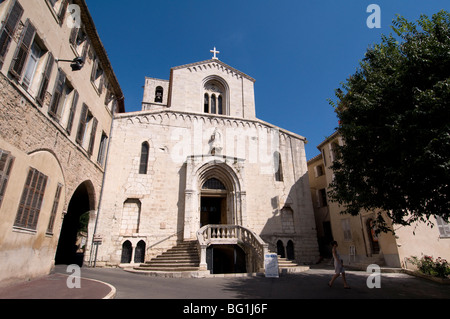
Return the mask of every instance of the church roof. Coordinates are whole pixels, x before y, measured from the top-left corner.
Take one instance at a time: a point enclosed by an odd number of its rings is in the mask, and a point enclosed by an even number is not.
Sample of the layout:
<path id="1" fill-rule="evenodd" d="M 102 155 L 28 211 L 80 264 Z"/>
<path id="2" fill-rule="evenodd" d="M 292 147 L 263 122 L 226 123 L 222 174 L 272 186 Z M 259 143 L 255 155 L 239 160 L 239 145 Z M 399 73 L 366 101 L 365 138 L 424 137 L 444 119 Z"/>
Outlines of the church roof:
<path id="1" fill-rule="evenodd" d="M 193 67 L 202 65 L 207 64 L 218 64 L 232 72 L 237 74 L 253 82 L 257 81 L 255 79 L 240 71 L 236 69 L 217 59 L 209 59 L 211 60 L 207 60 L 188 64 L 175 67 L 172 68 L 172 70 L 176 70 L 180 69 Z"/>

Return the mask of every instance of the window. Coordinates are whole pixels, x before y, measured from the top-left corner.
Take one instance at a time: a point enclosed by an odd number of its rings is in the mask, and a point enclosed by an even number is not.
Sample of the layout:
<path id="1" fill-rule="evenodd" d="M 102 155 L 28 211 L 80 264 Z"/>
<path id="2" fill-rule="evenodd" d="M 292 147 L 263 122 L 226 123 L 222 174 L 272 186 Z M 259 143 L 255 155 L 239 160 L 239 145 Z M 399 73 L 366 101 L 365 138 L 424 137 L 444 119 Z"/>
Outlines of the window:
<path id="1" fill-rule="evenodd" d="M 147 174 L 148 167 L 149 151 L 149 145 L 147 142 L 143 142 L 141 146 L 141 154 L 140 161 L 139 174 Z"/>
<path id="2" fill-rule="evenodd" d="M 36 230 L 39 216 L 47 182 L 48 177 L 34 168 L 30 168 L 25 184 L 14 225 L 14 226 L 32 230 Z"/>
<path id="3" fill-rule="evenodd" d="M 88 108 L 86 104 L 83 104 L 82 111 L 81 110 L 80 120 L 79 124 L 76 138 L 76 142 L 80 145 L 84 144 L 83 143 L 85 132 L 86 125 L 88 114 Z"/>
<path id="4" fill-rule="evenodd" d="M 325 153 L 325 149 L 322 149 L 322 156 L 325 167 L 327 166 L 326 156 Z"/>
<path id="5" fill-rule="evenodd" d="M 326 189 L 321 189 L 317 191 L 317 197 L 318 207 L 325 207 L 327 206 L 327 202 Z"/>
<path id="6" fill-rule="evenodd" d="M 73 89 L 66 83 L 66 76 L 64 72 L 60 69 L 59 69 L 57 78 L 52 99 L 49 109 L 49 114 L 59 122 L 61 119 L 65 104 L 66 104 L 67 97 Z"/>
<path id="7" fill-rule="evenodd" d="M 275 152 L 274 155 L 274 165 L 275 177 L 275 181 L 283 182 L 283 177 L 282 164 L 281 155 L 279 152 Z"/>
<path id="8" fill-rule="evenodd" d="M 450 224 L 444 221 L 444 220 L 442 217 L 436 216 L 438 227 L 440 233 L 440 237 L 450 237 Z"/>
<path id="9" fill-rule="evenodd" d="M 41 39 L 37 36 L 35 27 L 27 20 L 10 67 L 10 73 L 15 80 L 36 99 L 37 102 L 42 106 L 44 102 L 47 91 L 49 80 L 54 63 L 54 59 L 52 55 L 45 47 Z"/>
<path id="10" fill-rule="evenodd" d="M 45 98 L 47 91 L 49 83 L 50 76 L 53 69 L 54 61 L 54 57 L 49 51 L 48 55 L 46 65 L 43 73 L 40 87 L 38 93 L 36 97 L 36 101 L 42 106 L 44 105 Z"/>
<path id="11" fill-rule="evenodd" d="M 155 102 L 158 103 L 162 103 L 163 101 L 163 95 L 164 91 L 162 87 L 160 86 L 159 85 L 156 89 L 155 94 Z"/>
<path id="12" fill-rule="evenodd" d="M 202 187 L 203 190 L 226 190 L 226 188 L 223 183 L 219 180 L 215 178 L 211 178 L 204 183 Z"/>
<path id="13" fill-rule="evenodd" d="M 74 90 L 71 105 L 70 112 L 69 110 L 68 120 L 66 128 L 66 132 L 70 135 L 72 130 L 74 117 L 75 115 L 77 105 L 79 97 L 78 91 Z"/>
<path id="14" fill-rule="evenodd" d="M 99 150 L 97 161 L 97 163 L 103 167 L 106 155 L 108 140 L 108 136 L 104 133 L 106 132 L 102 132 L 102 133 Z"/>
<path id="15" fill-rule="evenodd" d="M 223 115 L 227 114 L 226 113 L 225 106 L 225 98 L 224 100 L 226 90 L 224 86 L 219 81 L 215 80 L 211 80 L 205 84 L 204 89 L 205 92 L 204 97 L 204 113 Z"/>
<path id="16" fill-rule="evenodd" d="M 221 95 L 219 95 L 218 100 L 218 114 L 223 114 L 223 99 Z"/>
<path id="17" fill-rule="evenodd" d="M 38 44 L 37 43 L 33 43 L 28 61 L 27 66 L 26 66 L 22 84 L 26 89 L 30 87 L 31 84 L 35 74 L 37 66 L 39 61 L 42 56 L 42 51 Z"/>
<path id="18" fill-rule="evenodd" d="M 98 120 L 91 115 L 91 119 L 93 119 L 88 122 L 91 123 L 92 123 L 90 130 L 90 135 L 89 144 L 87 152 L 89 152 L 88 153 L 90 157 L 93 153 L 95 142 L 97 128 L 98 124 Z"/>
<path id="19" fill-rule="evenodd" d="M 104 77 L 104 72 L 101 66 L 97 57 L 95 57 L 94 62 L 94 66 L 92 70 L 91 79 L 91 81 L 97 90 L 100 95 L 102 92 Z"/>
<path id="20" fill-rule="evenodd" d="M 204 98 L 204 113 L 209 113 L 209 100 L 210 102 L 209 95 L 206 93 L 205 93 Z"/>
<path id="21" fill-rule="evenodd" d="M 338 157 L 339 153 L 339 144 L 336 142 L 331 142 L 333 143 L 329 144 L 330 152 L 331 162 L 334 162 L 337 157 Z"/>
<path id="22" fill-rule="evenodd" d="M 58 184 L 53 204 L 50 218 L 49 223 L 47 229 L 47 234 L 51 235 L 53 232 L 54 224 L 58 208 L 61 194 L 62 188 L 63 186 L 60 184 Z"/>
<path id="23" fill-rule="evenodd" d="M 314 167 L 315 175 L 315 177 L 319 177 L 324 175 L 323 165 L 322 167 L 322 165 L 318 165 Z"/>
<path id="24" fill-rule="evenodd" d="M 341 220 L 341 224 L 344 236 L 344 240 L 349 241 L 353 240 L 352 239 L 352 235 L 350 225 L 350 219 L 348 218 Z"/>
<path id="25" fill-rule="evenodd" d="M 8 14 L 1 30 L 0 35 L 0 69 L 3 65 L 4 59 L 7 53 L 12 39 L 17 28 L 19 22 L 22 16 L 24 10 L 18 1 L 15 1 Z"/>
<path id="26" fill-rule="evenodd" d="M 62 125 L 66 125 L 66 130 L 69 136 L 72 129 L 73 119 L 74 114 L 76 106 L 77 105 L 79 96 L 77 91 L 73 87 L 71 83 L 68 80 L 65 73 L 59 68 L 58 75 L 56 81 L 52 99 L 48 110 L 48 114 L 58 122 Z"/>
<path id="27" fill-rule="evenodd" d="M 212 94 L 211 99 L 211 112 L 209 113 L 216 114 L 216 95 L 214 94 Z"/>
<path id="28" fill-rule="evenodd" d="M 8 152 L 1 149 L 0 150 L 0 208 L 5 194 L 6 188 L 11 172 L 14 161 L 15 158 Z"/>
<path id="29" fill-rule="evenodd" d="M 47 1 L 54 12 L 56 14 L 60 25 L 62 25 L 67 9 L 68 5 L 68 1 L 66 0 L 47 0 Z"/>
<path id="30" fill-rule="evenodd" d="M 85 61 L 87 56 L 87 54 L 89 47 L 89 41 L 86 33 L 83 27 L 79 28 L 72 28 L 71 34 L 69 40 L 70 43 L 76 52 L 79 57 L 83 58 L 83 61 Z"/>
<path id="31" fill-rule="evenodd" d="M 89 110 L 88 106 L 85 104 L 83 104 L 81 115 L 76 138 L 76 142 L 87 150 L 89 156 L 93 155 L 93 151 L 98 121 L 92 114 Z M 89 139 L 87 143 L 86 137 L 89 136 Z M 89 134 L 90 131 L 90 136 Z"/>
<path id="32" fill-rule="evenodd" d="M 29 19 L 26 22 L 26 23 L 16 50 L 14 58 L 10 68 L 10 73 L 19 81 L 21 80 L 23 73 L 24 69 L 27 65 L 26 64 L 31 50 L 32 52 L 33 43 L 36 32 L 35 27 L 31 23 Z"/>

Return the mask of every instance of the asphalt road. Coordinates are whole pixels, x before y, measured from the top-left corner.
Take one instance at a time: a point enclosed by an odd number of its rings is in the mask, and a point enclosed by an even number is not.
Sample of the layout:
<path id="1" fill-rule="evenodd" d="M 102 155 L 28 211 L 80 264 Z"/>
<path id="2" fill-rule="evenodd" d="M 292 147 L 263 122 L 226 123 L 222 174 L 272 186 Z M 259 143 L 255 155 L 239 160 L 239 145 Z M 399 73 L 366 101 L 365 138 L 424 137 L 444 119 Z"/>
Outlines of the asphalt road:
<path id="1" fill-rule="evenodd" d="M 126 272 L 120 269 L 82 268 L 81 277 L 99 280 L 113 285 L 117 291 L 115 299 L 164 299 L 197 300 L 213 299 L 221 300 L 264 299 L 281 299 L 285 300 L 294 299 L 450 299 L 450 285 L 439 284 L 428 280 L 401 273 L 382 273 L 379 278 L 379 288 L 368 288 L 367 281 L 376 282 L 369 278 L 370 274 L 362 271 L 347 271 L 347 281 L 352 289 L 343 289 L 342 279 L 338 278 L 331 289 L 327 284 L 334 272 L 331 268 L 321 267 L 301 273 L 285 275 L 278 278 L 252 277 L 239 277 L 235 278 L 225 277 L 203 278 L 166 278 L 152 277 Z M 57 266 L 56 273 L 65 273 L 65 266 Z"/>

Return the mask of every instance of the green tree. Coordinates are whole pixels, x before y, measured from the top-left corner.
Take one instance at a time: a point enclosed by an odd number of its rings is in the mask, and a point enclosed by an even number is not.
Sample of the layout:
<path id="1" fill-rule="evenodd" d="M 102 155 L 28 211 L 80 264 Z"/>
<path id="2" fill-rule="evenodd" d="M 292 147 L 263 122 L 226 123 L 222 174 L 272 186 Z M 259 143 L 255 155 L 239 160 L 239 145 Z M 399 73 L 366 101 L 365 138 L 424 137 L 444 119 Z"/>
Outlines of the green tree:
<path id="1" fill-rule="evenodd" d="M 370 47 L 356 72 L 336 92 L 337 101 L 330 101 L 339 118 L 338 130 L 346 144 L 339 148 L 337 159 L 332 166 L 335 176 L 329 195 L 332 200 L 342 205 L 345 213 L 356 215 L 362 210 L 382 210 L 387 214 L 389 221 L 378 215 L 377 226 L 380 231 L 389 231 L 388 224 L 410 225 L 418 221 L 433 223 L 432 216 L 440 216 L 448 221 L 450 214 L 450 33 L 450 17 L 448 12 L 440 11 L 430 19 L 423 14 L 415 24 L 400 16 L 393 21 L 392 28 L 395 34 L 383 35 L 381 43 Z"/>

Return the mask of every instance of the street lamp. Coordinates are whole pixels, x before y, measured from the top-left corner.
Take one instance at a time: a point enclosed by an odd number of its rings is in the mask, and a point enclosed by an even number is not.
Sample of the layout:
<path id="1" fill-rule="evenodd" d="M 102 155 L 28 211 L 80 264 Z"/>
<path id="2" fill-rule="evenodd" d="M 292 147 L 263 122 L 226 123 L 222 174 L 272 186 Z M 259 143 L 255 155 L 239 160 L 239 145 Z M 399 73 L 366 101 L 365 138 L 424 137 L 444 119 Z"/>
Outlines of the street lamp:
<path id="1" fill-rule="evenodd" d="M 72 71 L 78 71 L 82 69 L 84 65 L 84 60 L 82 57 L 78 57 L 72 60 L 64 60 L 58 59 L 55 61 L 60 62 L 70 62 L 71 64 Z"/>

